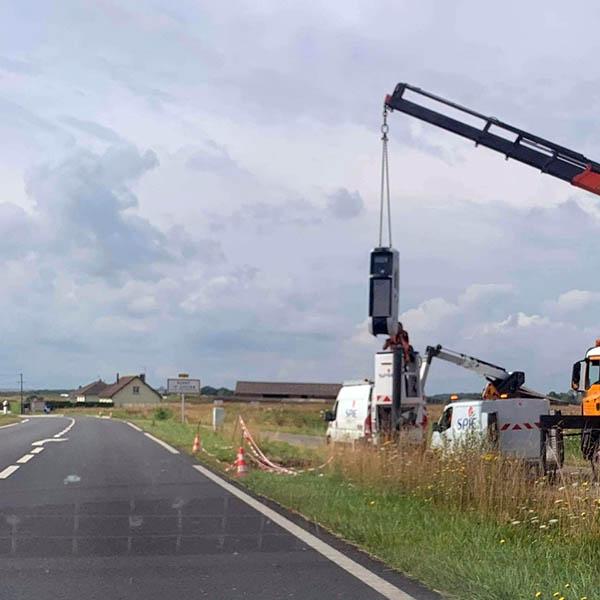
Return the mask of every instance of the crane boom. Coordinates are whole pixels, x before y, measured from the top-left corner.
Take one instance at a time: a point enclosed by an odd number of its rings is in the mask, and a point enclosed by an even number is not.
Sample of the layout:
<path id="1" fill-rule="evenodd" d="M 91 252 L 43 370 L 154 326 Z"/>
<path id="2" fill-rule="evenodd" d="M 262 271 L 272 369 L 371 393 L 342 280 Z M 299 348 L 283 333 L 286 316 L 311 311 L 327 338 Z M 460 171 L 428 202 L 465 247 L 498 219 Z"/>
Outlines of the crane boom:
<path id="1" fill-rule="evenodd" d="M 550 141 L 507 124 L 493 117 L 489 117 L 413 86 L 406 83 L 398 83 L 392 95 L 386 95 L 385 102 L 386 108 L 399 111 L 471 140 L 477 145 L 481 145 L 501 153 L 508 159 L 511 158 L 538 169 L 542 172 L 563 180 L 592 193 L 600 195 L 600 164 L 589 159 L 579 153 Z M 483 121 L 481 129 L 472 125 L 427 107 L 417 101 L 419 96 L 439 104 Z M 418 98 L 407 100 L 404 93 L 408 90 Z"/>
<path id="2" fill-rule="evenodd" d="M 493 385 L 498 394 L 509 394 L 512 398 L 516 395 L 522 397 L 545 398 L 545 395 L 525 387 L 525 374 L 521 371 L 509 372 L 504 368 L 471 356 L 438 346 L 427 346 L 424 360 L 421 366 L 420 376 L 422 389 L 424 390 L 430 367 L 433 358 L 437 358 L 464 368 L 481 376 Z"/>

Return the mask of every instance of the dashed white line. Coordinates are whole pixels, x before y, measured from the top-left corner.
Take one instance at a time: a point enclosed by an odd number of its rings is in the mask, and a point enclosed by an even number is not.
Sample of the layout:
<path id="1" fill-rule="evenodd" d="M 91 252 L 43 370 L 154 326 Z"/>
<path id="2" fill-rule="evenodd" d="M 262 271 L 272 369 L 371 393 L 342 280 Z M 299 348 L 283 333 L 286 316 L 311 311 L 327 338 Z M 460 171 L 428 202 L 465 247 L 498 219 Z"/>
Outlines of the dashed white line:
<path id="1" fill-rule="evenodd" d="M 34 454 L 26 454 L 17 460 L 16 463 L 20 464 L 24 464 L 26 463 L 33 458 L 34 458 Z"/>
<path id="2" fill-rule="evenodd" d="M 19 421 L 5 425 L 0 426 L 0 429 L 5 428 L 13 427 L 14 426 L 18 425 L 22 423 L 21 421 Z"/>
<path id="3" fill-rule="evenodd" d="M 278 513 L 200 465 L 193 465 L 199 472 L 250 506 L 321 554 L 389 600 L 416 600 L 416 599 L 329 545 Z"/>
<path id="4" fill-rule="evenodd" d="M 13 465 L 6 467 L 4 470 L 0 471 L 0 479 L 5 479 L 7 478 L 20 468 L 18 465 Z"/>
<path id="5" fill-rule="evenodd" d="M 38 446 L 30 451 L 31 454 L 37 454 L 41 453 L 44 449 L 44 446 Z"/>
<path id="6" fill-rule="evenodd" d="M 64 429 L 60 432 L 54 435 L 53 437 L 55 438 L 59 438 L 69 432 L 74 425 L 75 424 L 75 420 L 76 419 L 70 418 L 71 423 Z"/>
<path id="7" fill-rule="evenodd" d="M 171 453 L 174 454 L 179 454 L 179 451 L 171 446 L 165 442 L 157 438 L 151 434 L 145 431 L 144 435 L 155 442 L 163 447 Z"/>
<path id="8" fill-rule="evenodd" d="M 41 446 L 46 443 L 53 442 L 64 442 L 68 440 L 65 438 L 56 439 L 54 438 L 47 438 L 49 439 L 44 439 L 36 441 L 32 443 L 32 446 Z"/>
<path id="9" fill-rule="evenodd" d="M 139 432 L 143 431 L 142 430 L 140 427 L 130 422 L 126 422 L 126 424 L 133 428 L 135 430 Z"/>

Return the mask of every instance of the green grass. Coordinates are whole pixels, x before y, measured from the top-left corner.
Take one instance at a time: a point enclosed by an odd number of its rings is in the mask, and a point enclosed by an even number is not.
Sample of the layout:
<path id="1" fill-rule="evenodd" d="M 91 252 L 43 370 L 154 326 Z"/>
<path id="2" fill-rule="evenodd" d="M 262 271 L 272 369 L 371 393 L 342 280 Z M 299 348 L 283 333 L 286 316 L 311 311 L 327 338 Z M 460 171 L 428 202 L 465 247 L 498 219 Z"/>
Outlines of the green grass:
<path id="1" fill-rule="evenodd" d="M 432 588 L 441 590 L 446 597 L 464 600 L 490 600 L 529 599 L 542 592 L 541 598 L 571 600 L 600 598 L 600 538 L 584 532 L 577 537 L 564 536 L 556 529 L 541 530 L 534 527 L 515 525 L 482 515 L 473 510 L 462 511 L 428 501 L 420 494 L 406 490 L 377 488 L 365 484 L 351 483 L 334 468 L 323 473 L 282 476 L 253 470 L 242 482 L 251 490 L 303 515 L 397 569 L 416 578 Z M 128 415 L 130 420 L 189 454 L 196 428 L 173 420 L 140 419 Z M 203 426 L 200 430 L 203 445 L 215 458 L 200 454 L 198 459 L 221 468 L 233 461 L 239 440 L 239 431 L 216 434 Z M 280 443 L 261 441 L 260 445 L 271 458 L 285 464 L 303 464 L 318 459 L 319 453 Z"/>
<path id="2" fill-rule="evenodd" d="M 457 599 L 498 600 L 535 598 L 535 592 L 542 591 L 542 598 L 552 598 L 555 591 L 566 599 L 597 598 L 600 587 L 600 571 L 597 566 L 600 555 L 600 539 L 582 539 L 577 543 L 565 543 L 554 538 L 554 533 L 533 534 L 510 525 L 496 523 L 473 514 L 456 513 L 429 504 L 414 496 L 363 489 L 350 484 L 334 474 L 305 474 L 294 477 L 283 477 L 254 471 L 244 482 L 250 489 L 302 514 L 396 568 Z"/>
<path id="3" fill-rule="evenodd" d="M 324 421 L 320 413 L 319 407 L 314 407 L 314 410 L 299 410 L 293 406 L 278 406 L 266 407 L 261 410 L 254 413 L 253 418 L 256 423 L 263 429 L 292 433 L 298 433 L 308 435 L 325 435 L 327 425 Z"/>
<path id="4" fill-rule="evenodd" d="M 21 420 L 18 415 L 14 414 L 12 414 L 4 415 L 0 413 L 0 426 L 1 426 L 17 422 Z"/>
<path id="5" fill-rule="evenodd" d="M 197 427 L 191 424 L 183 424 L 173 419 L 162 420 L 133 418 L 129 416 L 128 420 L 134 422 L 147 431 L 157 436 L 176 447 L 190 453 Z M 307 448 L 301 448 L 282 442 L 266 440 L 260 440 L 260 446 L 268 455 L 275 462 L 288 466 L 302 466 L 312 463 L 318 455 L 315 451 Z M 238 429 L 235 434 L 223 435 L 213 432 L 209 427 L 200 427 L 199 431 L 202 444 L 207 451 L 216 456 L 218 460 L 230 464 L 234 461 L 236 454 L 241 442 L 241 434 Z M 203 458 L 208 457 L 204 453 Z"/>

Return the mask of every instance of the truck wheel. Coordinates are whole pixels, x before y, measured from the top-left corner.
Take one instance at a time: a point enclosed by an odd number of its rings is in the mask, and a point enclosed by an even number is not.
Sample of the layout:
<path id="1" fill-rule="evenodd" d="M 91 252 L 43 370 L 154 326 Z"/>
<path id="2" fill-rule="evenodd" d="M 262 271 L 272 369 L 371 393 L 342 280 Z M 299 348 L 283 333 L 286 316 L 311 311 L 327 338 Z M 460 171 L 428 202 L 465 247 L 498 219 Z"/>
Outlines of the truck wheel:
<path id="1" fill-rule="evenodd" d="M 589 458 L 592 470 L 593 476 L 593 480 L 598 483 L 600 476 L 600 443 L 596 442 L 593 449 L 590 453 Z"/>
<path id="2" fill-rule="evenodd" d="M 564 460 L 564 445 L 562 431 L 557 428 L 553 428 L 547 431 L 544 447 L 542 453 L 542 463 L 544 475 L 548 478 L 549 482 L 554 482 L 559 469 L 562 467 Z"/>

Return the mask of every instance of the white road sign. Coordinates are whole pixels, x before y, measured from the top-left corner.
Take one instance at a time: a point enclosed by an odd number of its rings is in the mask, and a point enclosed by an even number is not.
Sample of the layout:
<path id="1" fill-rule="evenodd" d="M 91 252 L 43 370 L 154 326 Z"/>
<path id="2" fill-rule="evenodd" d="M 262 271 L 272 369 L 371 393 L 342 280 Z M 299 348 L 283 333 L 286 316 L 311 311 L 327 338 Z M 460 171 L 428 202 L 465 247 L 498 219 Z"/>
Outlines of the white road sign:
<path id="1" fill-rule="evenodd" d="M 167 381 L 167 393 L 192 394 L 199 395 L 201 388 L 200 379 L 180 378 L 169 378 Z"/>

